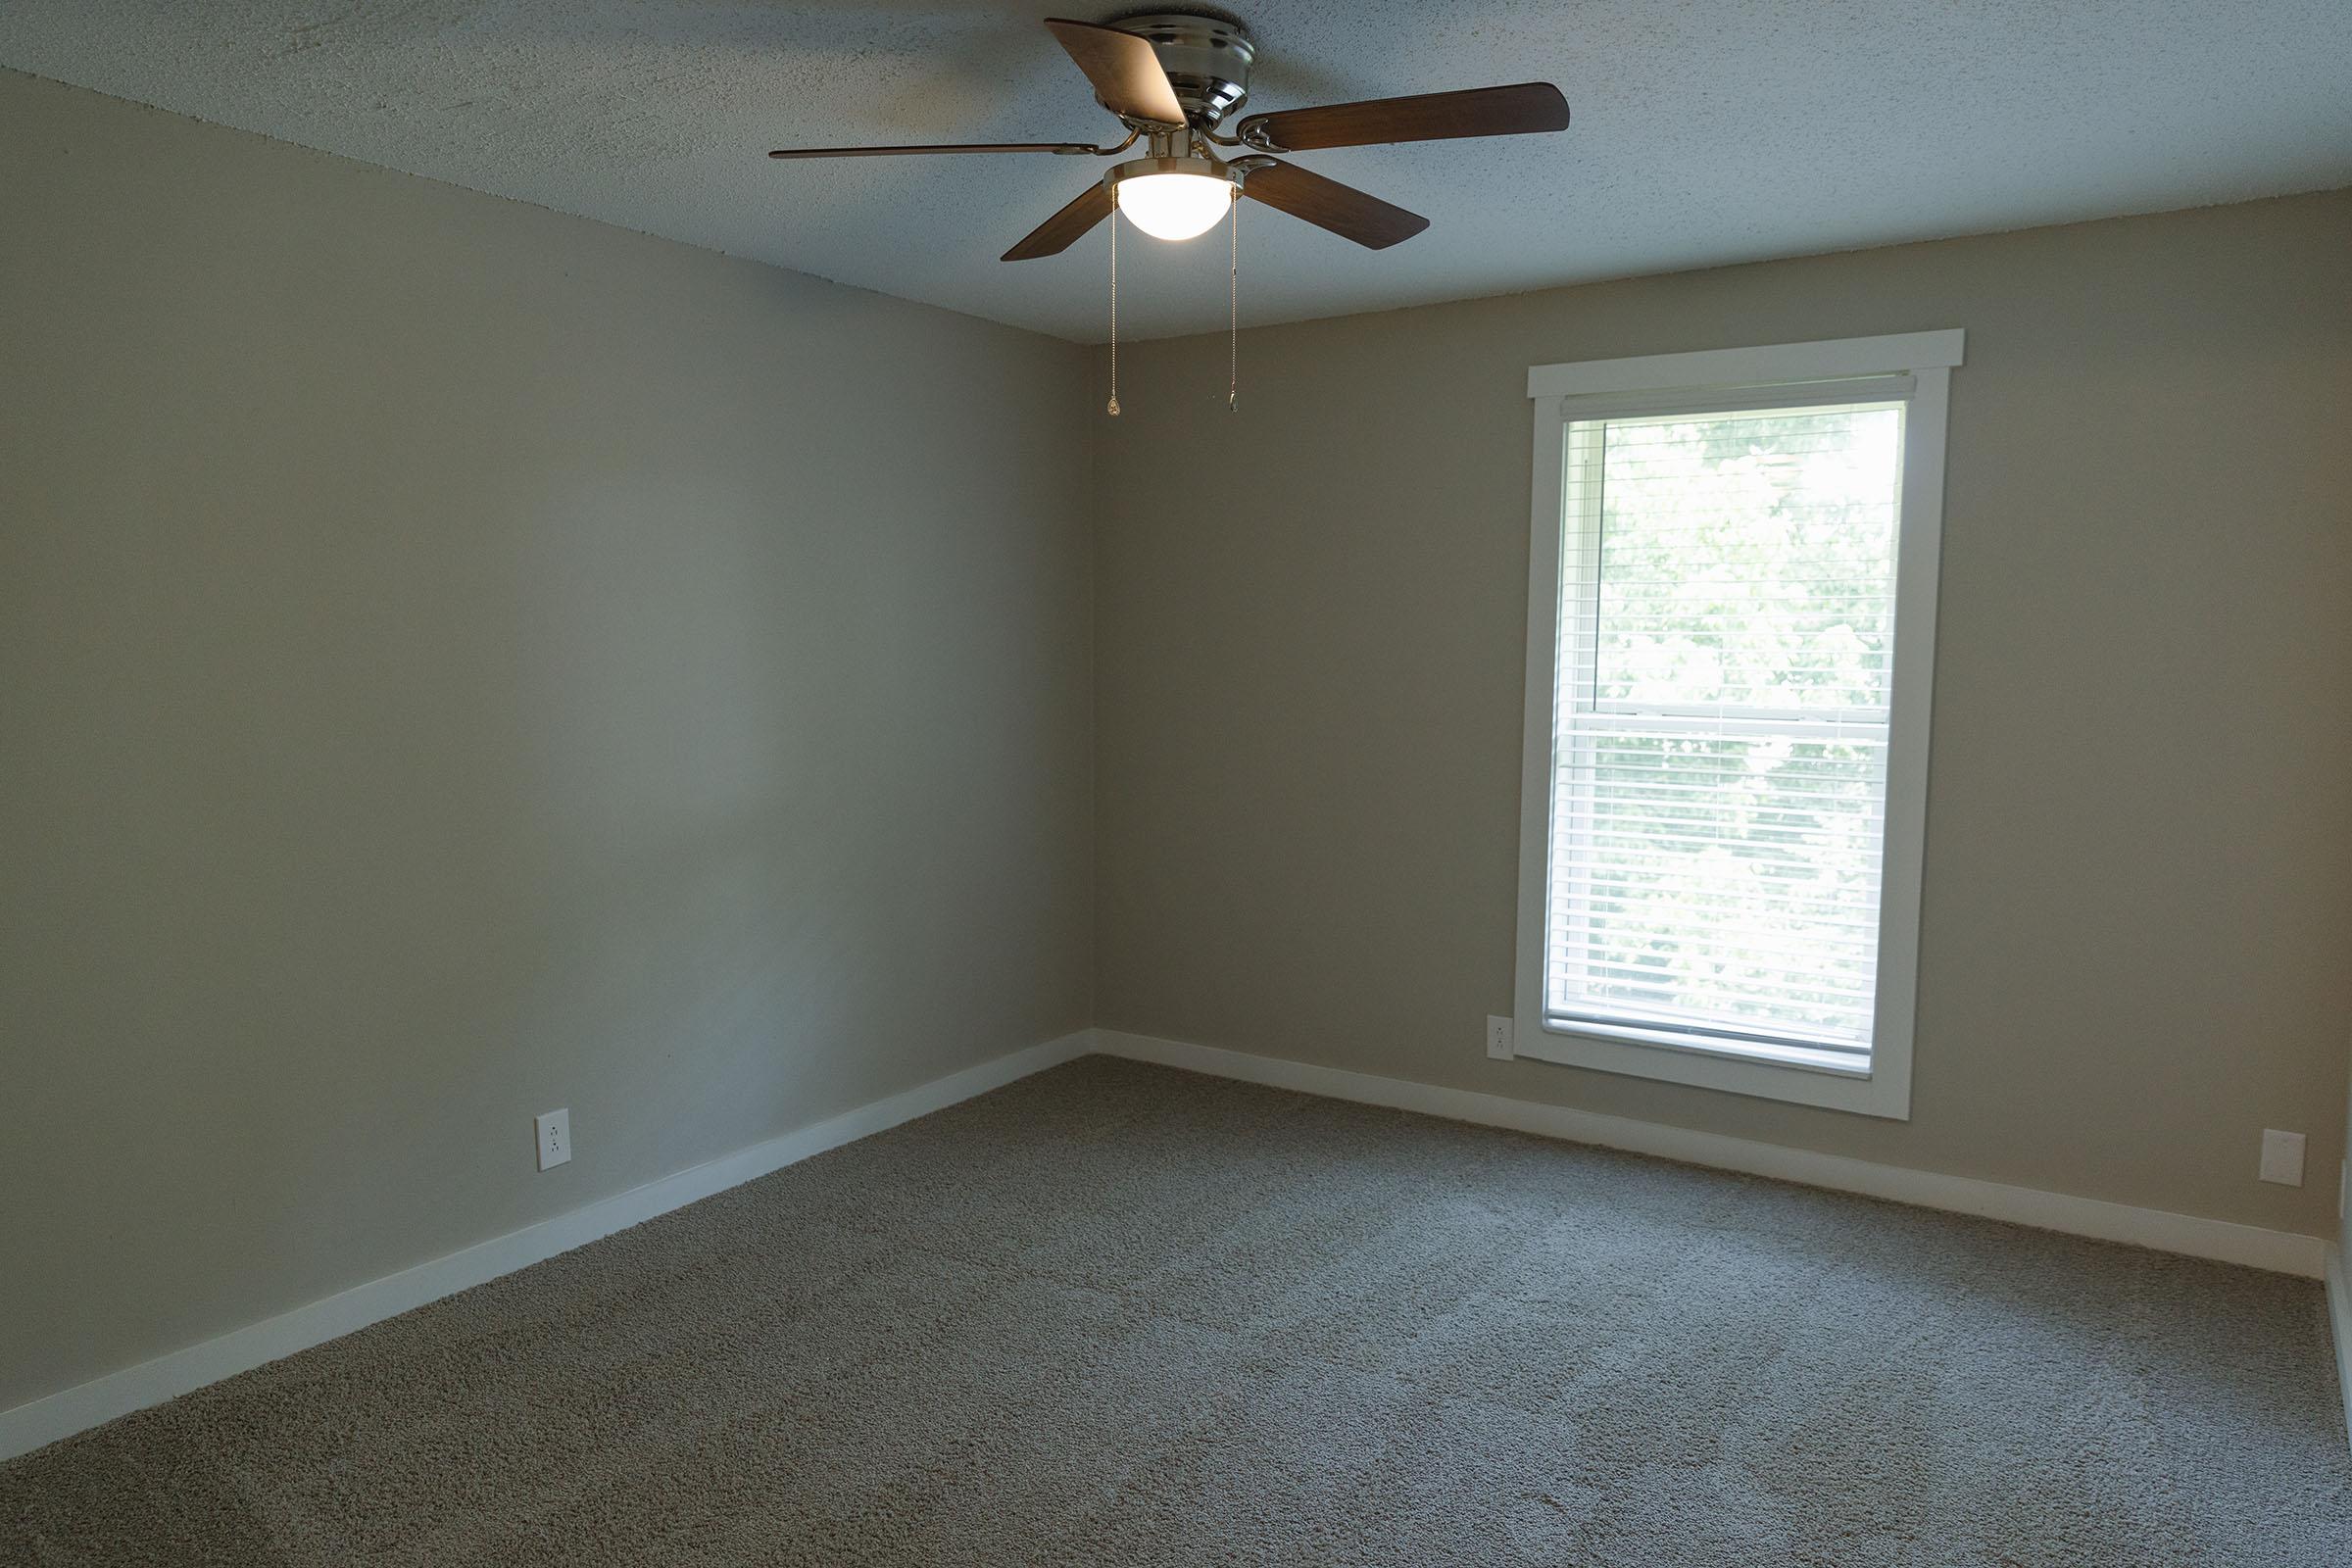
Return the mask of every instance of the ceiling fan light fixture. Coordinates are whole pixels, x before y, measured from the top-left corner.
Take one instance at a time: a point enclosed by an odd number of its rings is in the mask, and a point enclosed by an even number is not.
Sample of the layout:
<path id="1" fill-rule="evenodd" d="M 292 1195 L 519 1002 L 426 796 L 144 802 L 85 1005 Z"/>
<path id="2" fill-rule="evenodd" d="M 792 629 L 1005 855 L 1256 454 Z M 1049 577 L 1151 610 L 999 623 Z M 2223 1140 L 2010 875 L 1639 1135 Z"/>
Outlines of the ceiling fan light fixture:
<path id="1" fill-rule="evenodd" d="M 1234 177 L 1219 164 L 1200 158 L 1144 158 L 1114 167 L 1107 176 L 1115 195 L 1118 210 L 1139 230 L 1157 239 L 1179 241 L 1197 237 L 1217 224 L 1230 209 L 1235 189 Z"/>
<path id="2" fill-rule="evenodd" d="M 1177 242 L 1199 237 L 1234 212 L 1242 194 L 1370 250 L 1385 249 L 1426 230 L 1429 220 L 1271 155 L 1325 149 L 1559 131 L 1569 126 L 1569 107 L 1556 85 L 1539 81 L 1386 98 L 1249 115 L 1228 131 L 1220 127 L 1248 102 L 1256 44 L 1248 27 L 1229 16 L 1174 12 L 1123 16 L 1106 24 L 1049 18 L 1044 25 L 1094 89 L 1095 101 L 1124 125 L 1125 138 L 1107 145 L 1051 142 L 780 148 L 768 155 L 779 160 L 893 155 L 1023 153 L 1117 157 L 1144 140 L 1150 156 L 1117 166 L 1079 192 L 1002 256 L 1006 263 L 1057 256 L 1109 218 L 1115 256 L 1118 209 L 1147 236 Z M 1250 150 L 1227 164 L 1209 150 L 1211 145 Z"/>

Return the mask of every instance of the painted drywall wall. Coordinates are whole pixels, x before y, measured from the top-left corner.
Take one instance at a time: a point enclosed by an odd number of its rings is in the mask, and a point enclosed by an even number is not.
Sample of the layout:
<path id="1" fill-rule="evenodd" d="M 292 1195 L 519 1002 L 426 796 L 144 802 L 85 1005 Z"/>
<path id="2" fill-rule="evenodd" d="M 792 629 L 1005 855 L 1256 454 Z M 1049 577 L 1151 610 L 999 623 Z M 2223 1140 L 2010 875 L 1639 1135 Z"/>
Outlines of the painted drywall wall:
<path id="1" fill-rule="evenodd" d="M 2325 1165 L 2310 1167 L 2318 1172 L 2316 1179 L 2324 1184 L 2333 1182 L 2337 1211 L 2336 1244 L 2340 1256 L 2352 1261 L 2352 1170 L 2340 1163 L 2330 1172 Z M 2340 1161 L 2352 1151 L 2352 1091 L 2347 1091 L 2346 1117 L 2343 1131 L 2344 1141 L 2337 1151 Z M 2352 1402 L 2352 1379 L 2347 1379 L 2346 1399 Z M 2346 1354 L 2343 1359 L 2347 1367 L 2352 1367 L 2352 1354 Z M 2348 1407 L 2348 1415 L 2352 1415 L 2352 1407 Z"/>
<path id="2" fill-rule="evenodd" d="M 2352 986 L 2340 950 L 2352 917 L 2352 192 L 1567 289 L 1253 331 L 1240 341 L 1241 416 L 1228 414 L 1222 335 L 1125 346 L 1118 419 L 1098 418 L 1098 1023 L 1113 1028 L 1591 1109 L 1902 1165 L 2323 1236 L 2332 1234 Z M 1952 327 L 1968 330 L 1968 364 L 1953 375 L 1913 1119 L 1896 1123 L 1531 1061 L 1484 1058 L 1484 1016 L 1510 1012 L 1531 443 L 1525 372 L 1534 364 Z M 2300 1191 L 2255 1180 L 2263 1128 L 2308 1131 L 2314 1178 Z"/>
<path id="3" fill-rule="evenodd" d="M 4 74 L 0 75 L 0 293 L 10 316 L 0 384 L 0 1408 L 240 1325 L 1087 1023 L 1091 965 L 1087 366 L 1083 349 Z M 569 1107 L 574 1162 L 534 1173 L 532 1113 Z"/>

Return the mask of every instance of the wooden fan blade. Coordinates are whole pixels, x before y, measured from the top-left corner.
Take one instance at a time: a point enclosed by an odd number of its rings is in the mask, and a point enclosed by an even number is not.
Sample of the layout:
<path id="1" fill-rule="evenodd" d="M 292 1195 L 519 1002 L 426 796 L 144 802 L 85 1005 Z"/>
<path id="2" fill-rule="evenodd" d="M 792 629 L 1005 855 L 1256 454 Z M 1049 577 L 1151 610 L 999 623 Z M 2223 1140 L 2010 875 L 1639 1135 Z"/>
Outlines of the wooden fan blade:
<path id="1" fill-rule="evenodd" d="M 1091 81 L 1102 104 L 1122 118 L 1177 126 L 1186 124 L 1186 117 L 1152 45 L 1140 36 L 1111 27 L 1061 19 L 1048 19 L 1045 24 Z"/>
<path id="2" fill-rule="evenodd" d="M 1097 180 L 1000 258 L 1007 262 L 1042 257 L 1059 253 L 1113 213 L 1113 199 L 1106 185 Z"/>
<path id="3" fill-rule="evenodd" d="M 1531 83 L 1384 99 L 1250 116 L 1240 122 L 1236 133 L 1246 144 L 1271 151 L 1291 152 L 1370 144 L 1559 131 L 1570 125 L 1570 109 L 1558 88 L 1548 83 Z"/>
<path id="4" fill-rule="evenodd" d="M 775 159 L 841 158 L 931 154 L 1047 153 L 1066 155 L 1095 154 L 1099 149 L 1089 144 L 1057 143 L 1024 143 L 1020 144 L 944 144 L 788 149 L 771 150 L 766 156 Z"/>
<path id="5" fill-rule="evenodd" d="M 1337 181 L 1291 165 L 1269 160 L 1250 165 L 1242 186 L 1243 194 L 1373 249 L 1384 249 L 1417 234 L 1429 226 L 1429 220 Z"/>

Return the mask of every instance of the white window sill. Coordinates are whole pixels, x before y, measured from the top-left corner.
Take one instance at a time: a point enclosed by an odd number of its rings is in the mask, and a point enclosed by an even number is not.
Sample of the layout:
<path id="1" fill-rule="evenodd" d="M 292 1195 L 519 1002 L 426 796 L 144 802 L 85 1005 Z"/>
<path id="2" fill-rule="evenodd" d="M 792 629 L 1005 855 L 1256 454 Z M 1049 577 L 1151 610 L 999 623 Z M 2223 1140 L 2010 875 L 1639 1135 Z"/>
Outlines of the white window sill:
<path id="1" fill-rule="evenodd" d="M 1908 1078 L 1836 1059 L 1833 1054 L 1710 1040 L 1706 1037 L 1619 1025 L 1528 1020 L 1516 1030 L 1516 1056 L 1898 1120 L 1909 1119 Z"/>

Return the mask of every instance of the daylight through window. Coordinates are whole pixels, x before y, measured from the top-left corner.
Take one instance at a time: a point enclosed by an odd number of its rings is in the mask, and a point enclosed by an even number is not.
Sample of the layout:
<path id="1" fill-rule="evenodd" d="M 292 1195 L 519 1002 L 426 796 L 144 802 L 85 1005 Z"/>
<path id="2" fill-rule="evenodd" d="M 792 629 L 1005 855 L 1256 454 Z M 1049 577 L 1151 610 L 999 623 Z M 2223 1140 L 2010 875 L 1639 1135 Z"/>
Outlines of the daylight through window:
<path id="1" fill-rule="evenodd" d="M 1884 831 L 1904 409 L 1898 401 L 1567 422 L 1544 997 L 1547 1020 L 1667 1030 L 1822 1066 L 1866 1065 L 1872 1032 Z"/>

